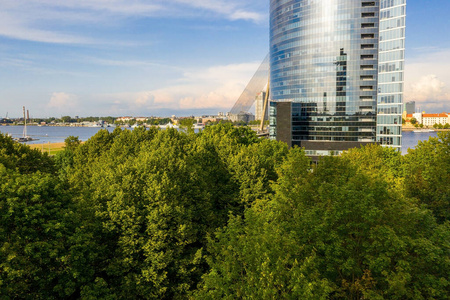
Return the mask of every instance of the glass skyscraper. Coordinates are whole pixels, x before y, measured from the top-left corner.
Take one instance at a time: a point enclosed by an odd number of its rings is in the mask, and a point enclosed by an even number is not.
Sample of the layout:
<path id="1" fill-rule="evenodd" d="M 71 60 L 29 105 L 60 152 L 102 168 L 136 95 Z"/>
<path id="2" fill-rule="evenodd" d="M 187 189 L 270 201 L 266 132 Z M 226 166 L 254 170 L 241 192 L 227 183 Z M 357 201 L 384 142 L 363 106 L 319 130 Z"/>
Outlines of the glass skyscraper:
<path id="1" fill-rule="evenodd" d="M 406 0 L 369 1 L 365 0 L 271 0 L 270 13 L 270 81 L 271 93 L 270 116 L 270 138 L 284 141 L 291 145 L 305 147 L 307 154 L 313 156 L 337 154 L 344 150 L 369 143 L 376 143 L 401 148 L 401 124 L 404 62 L 405 10 Z"/>

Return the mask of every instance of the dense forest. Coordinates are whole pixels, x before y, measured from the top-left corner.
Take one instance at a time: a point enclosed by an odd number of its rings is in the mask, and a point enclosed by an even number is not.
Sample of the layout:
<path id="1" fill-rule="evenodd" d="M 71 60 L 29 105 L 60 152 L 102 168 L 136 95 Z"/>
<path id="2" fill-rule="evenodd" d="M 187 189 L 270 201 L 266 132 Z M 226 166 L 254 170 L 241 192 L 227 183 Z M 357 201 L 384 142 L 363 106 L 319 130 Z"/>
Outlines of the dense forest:
<path id="1" fill-rule="evenodd" d="M 73 137 L 67 140 L 65 150 L 51 157 L 0 134 L 0 299 L 450 299 L 450 133 L 440 133 L 438 138 L 423 142 L 403 156 L 394 150 L 374 145 L 351 150 L 338 157 L 325 157 L 313 164 L 300 148 L 289 149 L 284 143 L 258 138 L 249 128 L 224 124 L 208 127 L 199 133 L 139 128 L 132 130 L 101 131 L 83 144 Z"/>

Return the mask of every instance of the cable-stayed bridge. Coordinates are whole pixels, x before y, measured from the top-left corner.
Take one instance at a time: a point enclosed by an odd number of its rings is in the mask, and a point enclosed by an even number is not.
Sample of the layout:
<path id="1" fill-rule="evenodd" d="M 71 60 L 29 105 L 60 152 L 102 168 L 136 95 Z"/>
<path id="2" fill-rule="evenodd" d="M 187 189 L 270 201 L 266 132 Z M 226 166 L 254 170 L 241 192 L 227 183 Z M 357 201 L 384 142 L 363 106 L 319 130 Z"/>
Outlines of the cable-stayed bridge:
<path id="1" fill-rule="evenodd" d="M 269 65 L 270 58 L 269 53 L 263 61 L 254 75 L 251 79 L 229 113 L 236 115 L 243 112 L 248 112 L 254 103 L 256 98 L 257 94 L 264 90 L 268 83 L 269 75 Z M 264 104 L 263 107 L 267 107 Z"/>

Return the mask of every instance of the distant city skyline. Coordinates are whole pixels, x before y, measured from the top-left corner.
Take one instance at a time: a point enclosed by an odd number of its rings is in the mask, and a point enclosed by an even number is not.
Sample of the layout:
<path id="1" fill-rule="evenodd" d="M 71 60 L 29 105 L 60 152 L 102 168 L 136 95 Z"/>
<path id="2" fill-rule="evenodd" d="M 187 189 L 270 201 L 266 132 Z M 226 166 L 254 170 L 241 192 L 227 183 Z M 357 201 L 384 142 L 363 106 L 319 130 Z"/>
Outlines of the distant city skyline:
<path id="1" fill-rule="evenodd" d="M 81 1 L 67 0 L 60 3 L 50 0 L 0 0 L 0 113 L 0 117 L 21 117 L 23 104 L 28 108 L 31 117 L 68 116 L 120 116 L 124 115 L 143 116 L 198 115 L 229 111 L 269 50 L 269 1 L 263 0 L 164 0 L 99 0 Z M 408 0 L 406 41 L 405 102 L 416 101 L 416 106 L 430 113 L 450 110 L 450 40 L 446 31 L 450 26 L 447 16 L 450 6 L 449 0 Z"/>

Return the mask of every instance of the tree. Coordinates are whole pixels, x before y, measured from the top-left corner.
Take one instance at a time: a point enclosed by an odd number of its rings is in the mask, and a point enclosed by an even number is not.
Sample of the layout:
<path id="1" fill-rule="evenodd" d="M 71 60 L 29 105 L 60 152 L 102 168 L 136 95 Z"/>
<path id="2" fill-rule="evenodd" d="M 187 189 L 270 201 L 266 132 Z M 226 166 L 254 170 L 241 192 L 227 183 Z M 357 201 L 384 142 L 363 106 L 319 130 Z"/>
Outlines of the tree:
<path id="1" fill-rule="evenodd" d="M 73 294 L 76 289 L 76 280 L 68 262 L 70 243 L 71 238 L 77 226 L 77 216 L 71 209 L 71 200 L 68 187 L 55 176 L 54 165 L 48 155 L 32 150 L 27 146 L 14 142 L 9 138 L 0 135 L 0 283 L 0 299 L 45 299 L 64 298 Z"/>
<path id="2" fill-rule="evenodd" d="M 117 119 L 111 116 L 107 116 L 106 117 L 102 117 L 98 118 L 104 121 L 109 124 L 113 124 L 115 123 L 115 119 Z"/>
<path id="3" fill-rule="evenodd" d="M 80 230 L 91 250 L 95 255 L 89 262 L 93 269 L 84 266 L 84 284 L 80 288 L 82 297 L 105 295 L 121 298 L 130 297 L 140 297 L 158 299 L 184 298 L 190 290 L 194 289 L 207 268 L 202 249 L 206 246 L 206 236 L 226 224 L 229 211 L 241 212 L 243 204 L 239 200 L 239 188 L 215 142 L 216 138 L 233 147 L 235 152 L 253 137 L 253 133 L 231 127 L 221 131 L 222 137 L 210 131 L 205 135 L 189 135 L 174 129 L 165 130 L 137 128 L 132 131 L 116 129 L 112 134 L 101 132 L 76 149 L 72 167 L 65 174 L 72 187 L 71 192 L 83 219 Z"/>
<path id="4" fill-rule="evenodd" d="M 62 116 L 61 118 L 62 122 L 66 123 L 70 123 L 72 120 L 73 119 L 69 116 Z"/>
<path id="5" fill-rule="evenodd" d="M 194 131 L 193 127 L 196 122 L 196 120 L 192 118 L 183 118 L 185 119 L 180 119 L 178 125 L 179 123 L 180 128 L 187 130 L 187 132 L 192 133 L 190 134 L 194 133 Z"/>
<path id="6" fill-rule="evenodd" d="M 196 299 L 236 299 L 240 298 L 253 299 L 326 299 L 331 289 L 328 281 L 320 279 L 315 263 L 315 254 L 313 253 L 306 259 L 301 259 L 295 254 L 302 249 L 295 240 L 295 236 L 282 229 L 278 221 L 279 212 L 272 210 L 276 204 L 272 201 L 265 200 L 253 202 L 252 207 L 246 210 L 244 219 L 240 216 L 232 217 L 226 228 L 218 230 L 214 236 L 209 241 L 208 249 L 211 254 L 208 260 L 212 270 L 206 275 L 200 289 L 194 293 Z M 301 184 L 309 174 L 310 162 L 301 149 L 297 148 L 290 151 L 285 162 L 277 168 L 279 175 L 288 174 L 289 178 L 288 183 L 281 180 L 280 185 L 275 187 L 288 193 Z"/>
<path id="7" fill-rule="evenodd" d="M 411 124 L 414 125 L 418 122 L 417 121 L 415 118 L 411 118 L 410 121 Z"/>
<path id="8" fill-rule="evenodd" d="M 37 149 L 33 149 L 23 144 L 15 142 L 9 137 L 0 133 L 0 164 L 4 165 L 8 169 L 17 170 L 21 173 L 32 173 L 39 171 L 46 173 L 55 173 L 54 163 L 48 155 L 47 153 L 42 153 Z"/>
<path id="9" fill-rule="evenodd" d="M 193 118 L 182 118 L 184 119 L 180 119 L 179 122 L 180 125 L 186 127 L 190 127 L 197 123 L 197 121 Z"/>
<path id="10" fill-rule="evenodd" d="M 65 149 L 72 151 L 74 151 L 81 143 L 78 136 L 68 136 L 65 140 Z"/>
<path id="11" fill-rule="evenodd" d="M 165 125 L 170 123 L 171 121 L 171 119 L 169 118 L 161 118 L 163 119 L 159 119 L 158 122 L 159 125 Z"/>
<path id="12" fill-rule="evenodd" d="M 400 152 L 395 149 L 372 144 L 359 148 L 354 148 L 344 152 L 341 157 L 349 163 L 367 176 L 381 180 L 389 183 L 389 188 L 396 191 L 403 190 L 404 170 L 404 159 Z"/>
<path id="13" fill-rule="evenodd" d="M 450 221 L 450 158 L 449 154 L 450 150 L 450 132 L 439 132 L 437 138 L 432 137 L 427 141 L 419 141 L 418 145 L 413 149 L 409 149 L 408 153 L 405 157 L 406 163 L 405 181 L 407 194 L 410 197 L 414 197 L 429 207 L 434 213 L 439 222 Z"/>
<path id="14" fill-rule="evenodd" d="M 450 239 L 449 214 L 449 131 L 420 144 L 404 156 L 394 150 L 373 145 L 347 151 L 340 156 L 323 158 L 313 165 L 302 149 L 274 141 L 261 139 L 248 127 L 235 127 L 228 123 L 209 127 L 195 135 L 173 129 L 161 130 L 155 127 L 130 130 L 115 129 L 113 133 L 103 130 L 81 145 L 77 137 L 68 137 L 66 148 L 52 158 L 0 134 L 0 282 L 0 298 L 37 299 L 110 299 L 133 298 L 156 299 L 243 299 L 448 299 L 450 261 L 447 254 Z"/>
<path id="15" fill-rule="evenodd" d="M 325 157 L 310 172 L 310 166 L 304 154 L 293 148 L 283 164 L 278 168 L 279 178 L 274 187 L 276 192 L 272 200 L 257 202 L 245 212 L 245 218 L 232 218 L 226 228 L 219 230 L 211 240 L 208 248 L 211 253 L 209 260 L 211 271 L 205 276 L 201 289 L 196 293 L 197 298 L 314 299 L 384 299 L 413 299 L 434 298 L 444 299 L 448 297 L 448 273 L 449 261 L 446 252 L 449 235 L 448 224 L 437 225 L 431 213 L 405 198 L 400 191 L 393 191 L 381 176 L 373 176 L 364 168 L 358 168 L 347 158 Z M 375 151 L 380 152 L 379 148 L 367 148 L 363 152 Z"/>

